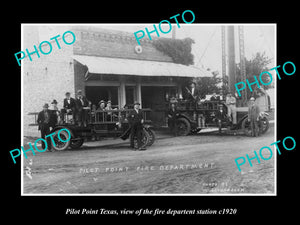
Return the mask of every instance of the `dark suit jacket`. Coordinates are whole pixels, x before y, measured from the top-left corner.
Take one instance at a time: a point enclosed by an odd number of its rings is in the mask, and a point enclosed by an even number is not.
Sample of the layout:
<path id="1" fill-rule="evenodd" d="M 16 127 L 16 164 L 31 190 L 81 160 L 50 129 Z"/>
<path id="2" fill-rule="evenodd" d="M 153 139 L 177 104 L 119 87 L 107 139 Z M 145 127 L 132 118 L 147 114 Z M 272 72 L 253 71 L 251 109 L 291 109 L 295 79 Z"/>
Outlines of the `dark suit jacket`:
<path id="1" fill-rule="evenodd" d="M 249 106 L 248 109 L 248 118 L 252 121 L 256 121 L 258 117 L 260 112 L 259 108 L 256 104 L 253 106 Z"/>
<path id="2" fill-rule="evenodd" d="M 128 116 L 128 120 L 130 125 L 140 125 L 142 124 L 141 121 L 143 118 L 143 114 L 141 109 L 139 109 L 137 114 L 136 110 L 131 111 Z"/>
<path id="3" fill-rule="evenodd" d="M 81 110 L 83 107 L 87 107 L 89 103 L 86 97 L 84 96 L 82 96 L 83 104 L 82 103 L 80 99 L 78 98 L 76 98 L 76 103 L 77 109 Z"/>
<path id="4" fill-rule="evenodd" d="M 169 119 L 176 119 L 179 114 L 179 112 L 176 108 L 174 112 L 172 109 L 169 109 L 168 114 Z"/>
<path id="5" fill-rule="evenodd" d="M 45 120 L 44 111 L 40 111 L 42 112 L 39 112 L 37 120 L 38 126 L 38 130 L 44 129 L 43 128 L 43 127 L 45 124 Z M 51 127 L 52 127 L 56 124 L 57 118 L 55 120 L 54 113 L 50 111 L 52 110 L 46 110 L 48 111 L 49 119 L 48 125 Z"/>
<path id="6" fill-rule="evenodd" d="M 75 110 L 76 106 L 76 102 L 74 98 L 70 98 L 70 104 L 68 103 L 67 98 L 65 98 L 63 103 L 63 107 L 66 109 L 70 109 Z"/>
<path id="7" fill-rule="evenodd" d="M 186 90 L 186 99 L 191 100 L 198 100 L 199 96 L 199 94 L 200 94 L 198 89 L 196 88 L 195 88 L 193 96 L 191 93 L 191 89 L 189 88 L 188 87 L 189 91 Z"/>

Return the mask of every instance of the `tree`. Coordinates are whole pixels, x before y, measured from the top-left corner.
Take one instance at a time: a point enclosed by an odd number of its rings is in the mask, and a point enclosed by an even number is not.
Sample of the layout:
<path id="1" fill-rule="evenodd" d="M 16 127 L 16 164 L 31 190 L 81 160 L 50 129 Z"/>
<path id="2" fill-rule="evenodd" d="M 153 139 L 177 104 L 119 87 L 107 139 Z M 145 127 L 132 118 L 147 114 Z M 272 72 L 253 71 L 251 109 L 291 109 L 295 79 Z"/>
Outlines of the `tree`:
<path id="1" fill-rule="evenodd" d="M 222 78 L 220 77 L 218 77 L 218 72 L 212 72 L 212 77 L 198 77 L 196 80 L 199 92 L 201 98 L 205 98 L 205 95 L 214 93 L 220 94 L 220 92 L 222 88 L 219 84 L 222 82 Z"/>
<path id="2" fill-rule="evenodd" d="M 164 53 L 172 58 L 174 63 L 176 63 L 186 65 L 193 65 L 194 63 L 194 57 L 192 53 L 191 52 L 192 48 L 192 44 L 196 42 L 192 39 L 190 38 L 180 39 L 160 38 L 153 41 L 153 45 L 154 45 L 156 49 Z"/>
<path id="3" fill-rule="evenodd" d="M 269 71 L 269 69 L 267 66 L 271 61 L 271 59 L 263 52 L 264 53 L 257 52 L 253 57 L 252 59 L 248 60 L 245 58 L 246 75 L 246 79 L 248 79 L 249 83 L 255 82 L 255 80 L 254 75 L 259 81 L 259 75 L 264 71 Z M 241 82 L 241 81 L 246 83 L 246 81 L 242 80 L 240 66 L 239 62 L 236 66 L 236 75 L 237 73 L 236 83 Z M 270 79 L 266 74 L 261 77 L 263 83 L 269 83 Z M 274 82 L 269 85 L 261 85 L 260 83 L 260 87 L 266 90 L 273 86 Z M 247 99 L 249 99 L 253 94 L 248 88 L 247 91 Z M 257 86 L 253 84 L 252 89 L 253 89 Z M 260 90 L 256 88 L 257 92 L 258 91 Z"/>

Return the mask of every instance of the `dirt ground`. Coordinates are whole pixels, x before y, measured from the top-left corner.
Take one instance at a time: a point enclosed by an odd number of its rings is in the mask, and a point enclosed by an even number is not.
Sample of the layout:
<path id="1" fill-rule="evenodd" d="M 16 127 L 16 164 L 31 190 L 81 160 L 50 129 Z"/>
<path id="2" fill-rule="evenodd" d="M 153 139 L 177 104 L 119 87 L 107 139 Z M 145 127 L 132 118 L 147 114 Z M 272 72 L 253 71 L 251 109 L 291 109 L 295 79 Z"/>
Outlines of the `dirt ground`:
<path id="1" fill-rule="evenodd" d="M 24 158 L 23 169 L 23 194 L 29 194 L 221 194 L 274 194 L 274 156 L 268 161 L 261 160 L 259 165 L 256 160 L 252 160 L 253 167 L 250 167 L 248 162 L 241 166 L 242 171 L 238 172 L 234 159 L 249 154 L 249 158 L 254 156 L 254 149 L 258 152 L 261 147 L 268 146 L 275 141 L 274 136 L 274 129 L 272 125 L 267 133 L 257 138 L 240 135 L 222 135 L 215 133 L 206 133 L 182 137 L 171 137 L 165 134 L 159 134 L 155 143 L 145 151 L 132 151 L 129 147 L 129 142 L 116 139 L 85 143 L 80 149 L 63 151 L 36 153 L 35 156 L 28 154 L 28 159 Z M 266 159 L 271 154 L 266 151 L 262 153 Z M 31 174 L 27 175 L 29 167 Z M 28 142 L 28 138 L 24 143 Z"/>

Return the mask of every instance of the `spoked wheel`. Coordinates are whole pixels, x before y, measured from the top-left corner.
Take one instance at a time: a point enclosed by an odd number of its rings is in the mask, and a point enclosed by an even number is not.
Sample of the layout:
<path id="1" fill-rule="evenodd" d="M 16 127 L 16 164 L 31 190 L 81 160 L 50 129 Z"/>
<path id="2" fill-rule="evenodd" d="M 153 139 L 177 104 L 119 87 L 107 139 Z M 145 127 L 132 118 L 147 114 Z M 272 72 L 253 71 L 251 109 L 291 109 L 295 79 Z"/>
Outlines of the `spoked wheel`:
<path id="1" fill-rule="evenodd" d="M 184 118 L 179 118 L 176 123 L 178 135 L 180 136 L 184 136 L 188 135 L 191 131 L 191 126 L 188 120 Z"/>
<path id="2" fill-rule="evenodd" d="M 80 148 L 83 144 L 84 143 L 84 139 L 82 138 L 79 139 L 71 140 L 70 146 L 72 149 L 76 149 Z"/>
<path id="3" fill-rule="evenodd" d="M 55 147 L 53 143 L 52 146 L 55 150 L 60 151 L 66 150 L 70 145 L 71 143 L 71 132 L 68 133 L 65 129 L 63 130 L 60 129 L 55 131 L 55 135 L 53 135 L 53 139 L 55 144 Z"/>
<path id="4" fill-rule="evenodd" d="M 143 148 L 146 147 L 149 141 L 149 135 L 147 131 L 146 132 L 144 128 L 142 131 L 142 135 L 141 146 L 139 146 Z M 133 147 L 132 144 L 131 145 L 131 147 L 136 148 L 138 148 L 138 145 L 137 138 L 135 137 L 130 137 L 131 141 L 132 139 L 133 138 L 133 141 L 131 143 L 133 143 Z"/>
<path id="5" fill-rule="evenodd" d="M 266 133 L 266 132 L 269 128 L 269 122 L 268 118 L 264 117 L 260 119 L 259 124 L 259 130 L 260 134 L 262 134 Z"/>
<path id="6" fill-rule="evenodd" d="M 145 129 L 144 127 L 144 130 L 148 133 L 149 137 L 148 143 L 147 146 L 151 146 L 155 141 L 155 132 L 151 129 L 149 128 Z"/>

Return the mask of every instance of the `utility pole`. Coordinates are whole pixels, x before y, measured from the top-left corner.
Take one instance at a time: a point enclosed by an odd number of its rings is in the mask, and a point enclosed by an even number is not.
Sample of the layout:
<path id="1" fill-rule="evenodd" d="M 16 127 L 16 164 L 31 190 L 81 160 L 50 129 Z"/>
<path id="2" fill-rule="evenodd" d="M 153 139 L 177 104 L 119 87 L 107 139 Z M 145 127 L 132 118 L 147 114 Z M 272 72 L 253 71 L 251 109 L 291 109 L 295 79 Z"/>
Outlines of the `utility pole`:
<path id="1" fill-rule="evenodd" d="M 240 73 L 241 81 L 246 81 L 246 71 L 245 58 L 244 41 L 244 31 L 243 26 L 238 26 L 238 30 L 239 44 L 240 62 Z M 242 100 L 242 106 L 245 106 L 247 102 L 247 88 L 246 88 L 241 91 Z"/>
<path id="2" fill-rule="evenodd" d="M 228 65 L 229 73 L 228 71 L 229 79 L 229 90 L 233 95 L 235 92 L 236 75 L 236 71 L 235 54 L 235 47 L 234 30 L 234 26 L 228 26 L 228 53 L 229 67 Z"/>
<path id="3" fill-rule="evenodd" d="M 225 49 L 226 44 L 225 39 L 225 26 L 223 26 L 225 25 L 221 26 L 221 37 L 222 53 L 222 84 L 223 88 L 225 86 L 224 82 L 226 77 L 226 47 Z M 221 91 L 221 96 L 222 96 L 224 100 L 225 99 L 224 96 L 225 98 L 222 88 Z"/>
<path id="4" fill-rule="evenodd" d="M 172 26 L 172 39 L 176 39 L 176 26 Z"/>

